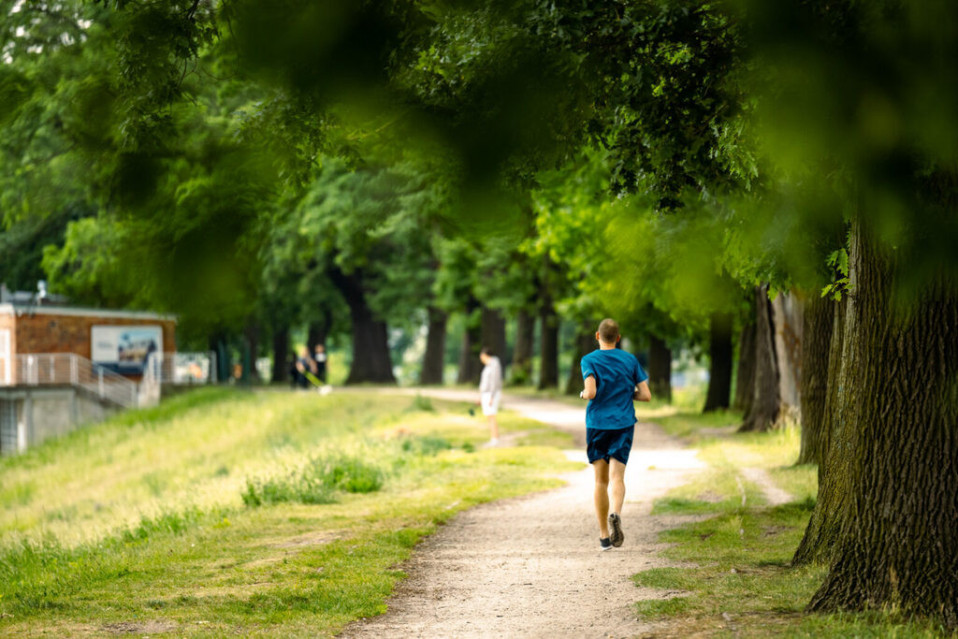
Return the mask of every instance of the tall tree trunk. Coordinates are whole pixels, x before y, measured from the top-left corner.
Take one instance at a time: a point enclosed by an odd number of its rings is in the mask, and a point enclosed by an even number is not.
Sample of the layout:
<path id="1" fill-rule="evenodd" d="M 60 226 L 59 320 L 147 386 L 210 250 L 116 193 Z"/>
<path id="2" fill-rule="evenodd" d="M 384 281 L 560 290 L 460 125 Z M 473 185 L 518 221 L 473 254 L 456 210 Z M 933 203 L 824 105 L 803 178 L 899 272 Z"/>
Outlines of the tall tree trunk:
<path id="1" fill-rule="evenodd" d="M 823 411 L 819 445 L 823 455 L 818 467 L 818 489 L 816 503 L 802 540 L 792 560 L 793 565 L 801 565 L 813 562 L 829 562 L 838 539 L 840 520 L 839 514 L 845 507 L 848 494 L 842 481 L 845 475 L 844 466 L 850 461 L 843 451 L 833 449 L 831 443 L 835 438 L 841 423 L 837 416 L 846 396 L 854 389 L 854 372 L 848 365 L 851 354 L 845 349 L 851 344 L 846 335 L 848 300 L 847 295 L 843 301 L 834 305 L 830 345 L 828 349 L 825 406 Z"/>
<path id="2" fill-rule="evenodd" d="M 337 267 L 331 267 L 328 272 L 331 280 L 341 293 L 349 306 L 352 326 L 353 356 L 349 375 L 345 384 L 374 383 L 394 384 L 396 380 L 393 374 L 388 341 L 387 326 L 384 322 L 375 318 L 367 303 L 361 271 L 357 270 L 348 275 Z"/>
<path id="3" fill-rule="evenodd" d="M 213 351 L 216 357 L 215 370 L 213 374 L 213 382 L 224 382 L 229 380 L 231 369 L 231 354 L 226 335 L 222 332 L 218 332 L 209 336 L 208 341 L 209 350 Z"/>
<path id="4" fill-rule="evenodd" d="M 479 355 L 481 348 L 481 319 L 479 301 L 471 297 L 467 302 L 465 320 L 466 318 L 466 328 L 463 335 L 458 366 L 457 384 L 478 384 L 481 373 Z"/>
<path id="5" fill-rule="evenodd" d="M 259 354 L 260 334 L 260 326 L 255 320 L 251 319 L 247 324 L 244 333 L 245 340 L 247 348 L 247 355 L 244 359 L 243 366 L 243 381 L 255 383 L 260 381 L 259 373 L 256 366 L 256 362 Z"/>
<path id="6" fill-rule="evenodd" d="M 649 386 L 653 398 L 662 399 L 670 403 L 672 399 L 671 376 L 672 352 L 666 343 L 658 337 L 650 334 L 649 365 Z"/>
<path id="7" fill-rule="evenodd" d="M 523 308 L 517 315 L 516 337 L 512 363 L 510 367 L 510 382 L 514 385 L 525 385 L 531 383 L 532 375 L 532 365 L 533 345 L 535 326 L 535 319 L 533 315 Z"/>
<path id="8" fill-rule="evenodd" d="M 958 299 L 955 283 L 940 273 L 914 301 L 903 302 L 894 295 L 896 268 L 893 256 L 880 252 L 861 228 L 854 229 L 850 269 L 851 306 L 846 320 L 855 390 L 844 397 L 835 444 L 849 460 L 842 480 L 850 503 L 840 513 L 840 535 L 828 576 L 808 606 L 811 611 L 855 610 L 892 607 L 905 613 L 941 619 L 947 627 L 958 628 L 958 395 Z"/>
<path id="9" fill-rule="evenodd" d="M 558 388 L 559 318 L 556 311 L 552 288 L 557 266 L 547 254 L 543 259 L 541 275 L 539 279 L 539 297 L 540 343 L 540 372 L 538 389 Z"/>
<path id="10" fill-rule="evenodd" d="M 558 388 L 558 352 L 559 330 L 559 319 L 552 302 L 551 297 L 547 297 L 543 300 L 540 312 L 540 321 L 541 325 L 540 336 L 540 375 L 538 389 Z"/>
<path id="11" fill-rule="evenodd" d="M 756 360 L 755 343 L 756 326 L 754 320 L 754 311 L 753 316 L 742 328 L 739 340 L 735 398 L 732 407 L 742 411 L 744 416 L 750 412 L 754 394 Z"/>
<path id="12" fill-rule="evenodd" d="M 753 388 L 752 404 L 749 411 L 745 416 L 740 432 L 769 430 L 778 420 L 780 408 L 778 370 L 774 339 L 774 326 L 771 303 L 768 297 L 768 286 L 764 285 L 755 288 L 756 316 L 755 347 L 755 374 Z"/>
<path id="13" fill-rule="evenodd" d="M 732 315 L 727 313 L 713 313 L 710 318 L 710 376 L 704 412 L 729 408 L 732 368 L 733 361 L 732 354 Z"/>
<path id="14" fill-rule="evenodd" d="M 801 446 L 797 464 L 823 464 L 825 459 L 825 445 L 828 440 L 825 412 L 828 388 L 829 366 L 829 351 L 832 340 L 836 302 L 814 293 L 805 308 L 802 347 L 801 420 Z"/>
<path id="15" fill-rule="evenodd" d="M 273 356 L 271 382 L 284 382 L 289 380 L 290 353 L 289 336 L 289 327 L 285 324 L 281 325 L 274 325 L 272 332 L 272 350 Z"/>
<path id="16" fill-rule="evenodd" d="M 592 321 L 584 321 L 579 324 L 575 339 L 575 353 L 569 376 L 565 390 L 565 395 L 578 395 L 583 388 L 584 384 L 581 369 L 581 359 L 587 354 L 596 349 L 595 330 L 596 323 Z"/>
<path id="17" fill-rule="evenodd" d="M 428 324 L 426 345 L 420 379 L 421 385 L 440 385 L 444 382 L 443 377 L 445 358 L 446 329 L 448 313 L 431 306 L 428 309 Z"/>
<path id="18" fill-rule="evenodd" d="M 778 371 L 780 408 L 778 422 L 788 421 L 796 424 L 800 422 L 802 371 L 802 342 L 804 307 L 803 302 L 795 293 L 780 293 L 772 302 L 775 352 Z"/>
<path id="19" fill-rule="evenodd" d="M 484 306 L 482 310 L 481 325 L 481 347 L 489 347 L 500 360 L 502 366 L 504 367 L 508 365 L 506 335 L 506 323 L 504 318 L 500 312 Z"/>
<path id="20" fill-rule="evenodd" d="M 307 346 L 311 354 L 315 353 L 315 347 L 320 344 L 325 346 L 329 335 L 332 329 L 333 317 L 331 310 L 325 307 L 318 311 L 318 318 L 314 319 L 309 322 L 307 334 Z"/>

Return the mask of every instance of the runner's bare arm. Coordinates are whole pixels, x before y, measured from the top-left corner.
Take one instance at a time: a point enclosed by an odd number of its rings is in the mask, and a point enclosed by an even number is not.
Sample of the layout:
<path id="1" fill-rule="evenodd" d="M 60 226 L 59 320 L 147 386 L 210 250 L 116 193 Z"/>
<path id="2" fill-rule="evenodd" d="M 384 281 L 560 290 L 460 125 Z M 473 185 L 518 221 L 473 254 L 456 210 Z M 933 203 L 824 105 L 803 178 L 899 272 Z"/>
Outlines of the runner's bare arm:
<path id="1" fill-rule="evenodd" d="M 651 393 L 647 381 L 643 381 L 636 386 L 633 397 L 634 401 L 647 402 L 651 401 Z"/>
<path id="2" fill-rule="evenodd" d="M 584 380 L 584 390 L 580 394 L 580 398 L 590 400 L 594 398 L 596 394 L 596 382 L 594 377 L 591 375 Z"/>

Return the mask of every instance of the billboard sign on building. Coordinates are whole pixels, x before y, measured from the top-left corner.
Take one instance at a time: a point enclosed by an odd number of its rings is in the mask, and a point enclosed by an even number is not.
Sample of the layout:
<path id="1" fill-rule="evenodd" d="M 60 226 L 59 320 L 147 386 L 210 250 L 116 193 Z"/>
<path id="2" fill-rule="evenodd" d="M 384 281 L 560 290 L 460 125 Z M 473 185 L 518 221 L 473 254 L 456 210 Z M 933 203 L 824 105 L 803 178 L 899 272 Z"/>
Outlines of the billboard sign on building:
<path id="1" fill-rule="evenodd" d="M 91 358 L 93 362 L 121 374 L 142 374 L 149 354 L 163 352 L 162 327 L 149 325 L 139 326 L 114 326 L 94 325 L 91 330 Z"/>

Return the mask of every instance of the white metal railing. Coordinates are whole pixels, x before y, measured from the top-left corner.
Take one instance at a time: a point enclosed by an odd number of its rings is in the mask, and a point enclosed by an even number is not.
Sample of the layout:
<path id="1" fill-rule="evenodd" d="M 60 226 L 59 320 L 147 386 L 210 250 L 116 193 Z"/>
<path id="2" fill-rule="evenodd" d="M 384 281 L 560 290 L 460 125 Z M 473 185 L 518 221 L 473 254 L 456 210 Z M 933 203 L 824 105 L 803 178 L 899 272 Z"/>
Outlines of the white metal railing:
<path id="1" fill-rule="evenodd" d="M 160 401 L 162 384 L 187 385 L 201 385 L 215 382 L 215 371 L 216 357 L 215 352 L 200 352 L 151 353 L 146 360 L 139 388 L 139 401 L 141 406 L 156 405 Z"/>
<path id="2" fill-rule="evenodd" d="M 161 395 L 161 385 L 162 381 L 159 375 L 162 366 L 163 356 L 155 352 L 148 355 L 147 359 L 144 365 L 143 374 L 139 386 L 138 401 L 140 406 L 153 406 L 159 403 Z"/>
<path id="3" fill-rule="evenodd" d="M 16 356 L 13 383 L 23 385 L 69 385 L 81 388 L 125 408 L 132 408 L 139 405 L 137 383 L 94 363 L 87 359 L 71 353 L 54 353 L 52 354 L 33 354 Z"/>
<path id="4" fill-rule="evenodd" d="M 154 405 L 158 402 L 161 384 L 198 385 L 215 383 L 216 357 L 215 352 L 199 352 L 193 353 L 151 354 L 144 367 L 142 380 L 139 384 L 83 357 L 69 353 L 31 354 L 3 358 L 2 362 L 6 379 L 0 376 L 0 385 L 69 385 L 82 388 L 100 397 L 127 408 Z M 5 370 L 13 359 L 9 372 Z"/>
<path id="5" fill-rule="evenodd" d="M 159 382 L 163 384 L 190 385 L 201 385 L 215 382 L 216 358 L 215 352 L 209 351 L 207 352 L 184 352 L 153 354 L 146 367 L 150 369 L 150 374 Z"/>

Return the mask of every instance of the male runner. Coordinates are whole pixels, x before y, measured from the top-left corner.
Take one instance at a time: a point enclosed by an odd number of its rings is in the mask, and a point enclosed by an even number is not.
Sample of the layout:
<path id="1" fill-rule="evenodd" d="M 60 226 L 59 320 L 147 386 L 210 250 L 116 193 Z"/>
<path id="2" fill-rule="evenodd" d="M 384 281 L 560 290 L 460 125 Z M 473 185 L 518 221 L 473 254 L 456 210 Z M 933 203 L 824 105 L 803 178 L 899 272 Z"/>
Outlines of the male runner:
<path id="1" fill-rule="evenodd" d="M 580 394 L 581 398 L 590 400 L 586 410 L 587 450 L 589 462 L 594 466 L 595 478 L 594 503 L 600 531 L 600 548 L 605 551 L 622 545 L 624 538 L 621 515 L 625 494 L 624 474 L 632 444 L 636 420 L 633 400 L 649 402 L 651 395 L 647 382 L 648 376 L 634 356 L 615 347 L 621 338 L 618 325 L 613 319 L 602 320 L 596 335 L 600 347 L 580 360 L 585 389 Z M 610 477 L 611 481 L 611 513 L 610 508 Z"/>

